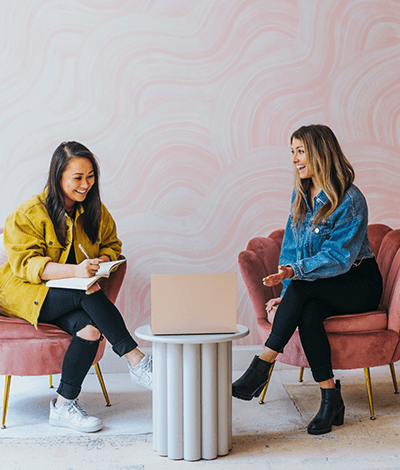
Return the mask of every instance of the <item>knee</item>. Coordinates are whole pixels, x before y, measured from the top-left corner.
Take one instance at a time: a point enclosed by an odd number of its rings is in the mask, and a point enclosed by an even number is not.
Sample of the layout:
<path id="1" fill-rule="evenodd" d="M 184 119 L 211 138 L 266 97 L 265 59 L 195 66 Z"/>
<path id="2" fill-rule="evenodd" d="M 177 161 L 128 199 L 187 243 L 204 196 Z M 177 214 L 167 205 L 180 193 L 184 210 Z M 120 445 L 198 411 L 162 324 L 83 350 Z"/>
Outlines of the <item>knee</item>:
<path id="1" fill-rule="evenodd" d="M 301 303 L 307 302 L 309 299 L 309 291 L 308 293 L 309 284 L 313 284 L 311 282 L 300 280 L 294 280 L 290 282 L 290 283 L 286 291 L 285 297 L 287 297 L 294 303 L 300 302 Z"/>
<path id="2" fill-rule="evenodd" d="M 305 303 L 301 316 L 299 320 L 299 328 L 305 329 L 310 328 L 315 325 L 323 322 L 323 317 L 324 307 L 323 303 L 315 299 L 311 299 Z"/>
<path id="3" fill-rule="evenodd" d="M 100 339 L 101 335 L 100 331 L 95 327 L 92 325 L 86 325 L 86 326 L 77 332 L 76 335 L 85 340 L 90 341 L 96 341 Z"/>

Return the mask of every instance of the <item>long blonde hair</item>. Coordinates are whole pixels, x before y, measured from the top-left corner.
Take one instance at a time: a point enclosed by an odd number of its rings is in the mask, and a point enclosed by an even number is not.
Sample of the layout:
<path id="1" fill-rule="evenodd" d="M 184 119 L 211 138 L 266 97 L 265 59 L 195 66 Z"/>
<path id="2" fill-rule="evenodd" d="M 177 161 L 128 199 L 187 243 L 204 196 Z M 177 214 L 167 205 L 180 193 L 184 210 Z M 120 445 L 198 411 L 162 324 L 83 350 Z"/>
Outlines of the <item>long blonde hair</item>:
<path id="1" fill-rule="evenodd" d="M 308 159 L 308 166 L 312 173 L 315 184 L 322 188 L 329 201 L 323 205 L 316 214 L 313 221 L 313 225 L 325 219 L 335 211 L 340 204 L 345 193 L 354 181 L 355 174 L 352 166 L 343 153 L 336 137 L 329 127 L 322 125 L 312 125 L 301 127 L 292 134 L 290 141 L 297 139 L 301 141 L 304 147 L 305 153 Z M 296 224 L 300 223 L 307 211 L 306 199 L 308 191 L 312 185 L 311 178 L 302 180 L 296 171 L 295 178 L 296 197 L 292 206 L 292 211 L 293 219 Z"/>

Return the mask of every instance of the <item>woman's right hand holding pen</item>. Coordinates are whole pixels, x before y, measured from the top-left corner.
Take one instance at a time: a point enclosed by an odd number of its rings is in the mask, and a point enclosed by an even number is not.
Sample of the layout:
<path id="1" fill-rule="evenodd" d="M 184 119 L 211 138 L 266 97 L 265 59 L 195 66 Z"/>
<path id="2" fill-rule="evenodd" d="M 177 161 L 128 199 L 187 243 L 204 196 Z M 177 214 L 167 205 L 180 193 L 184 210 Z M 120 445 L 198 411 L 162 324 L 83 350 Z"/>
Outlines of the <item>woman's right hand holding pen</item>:
<path id="1" fill-rule="evenodd" d="M 56 279 L 68 278 L 77 277 L 84 278 L 88 278 L 94 276 L 98 271 L 101 260 L 97 258 L 95 259 L 87 259 L 77 265 L 75 264 L 68 264 L 52 262 L 51 261 L 46 264 L 44 269 L 41 275 L 41 279 L 44 281 Z"/>
<path id="2" fill-rule="evenodd" d="M 91 259 L 82 245 L 83 244 L 79 244 L 78 246 L 82 253 L 85 255 L 86 259 L 77 266 L 77 272 L 76 277 L 86 278 L 91 277 L 95 275 L 99 269 L 99 264 L 103 261 L 99 258 Z"/>
<path id="3" fill-rule="evenodd" d="M 75 271 L 75 277 L 86 278 L 91 277 L 95 275 L 99 269 L 101 260 L 97 258 L 93 259 L 86 259 L 76 266 Z"/>
<path id="4" fill-rule="evenodd" d="M 93 259 L 87 259 L 82 262 L 78 265 L 76 265 L 76 270 L 77 272 L 76 277 L 81 277 L 86 278 L 94 276 L 97 273 L 100 263 L 104 261 L 98 258 Z M 87 296 L 94 293 L 101 289 L 98 283 L 96 281 L 86 292 Z"/>

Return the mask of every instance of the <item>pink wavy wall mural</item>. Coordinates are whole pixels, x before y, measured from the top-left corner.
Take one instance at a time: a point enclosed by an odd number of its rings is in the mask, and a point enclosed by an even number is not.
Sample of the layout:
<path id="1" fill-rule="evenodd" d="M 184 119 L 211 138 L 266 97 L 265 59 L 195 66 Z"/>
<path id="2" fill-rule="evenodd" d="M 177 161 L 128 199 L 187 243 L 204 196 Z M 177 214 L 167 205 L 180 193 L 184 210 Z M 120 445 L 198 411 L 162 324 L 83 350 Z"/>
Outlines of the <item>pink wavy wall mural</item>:
<path id="1" fill-rule="evenodd" d="M 356 184 L 365 192 L 370 208 L 370 221 L 400 227 L 399 158 L 400 122 L 400 2 L 387 0 L 4 0 L 0 3 L 1 203 L 0 224 L 16 205 L 42 189 L 53 149 L 63 140 L 80 140 L 95 152 L 100 162 L 103 200 L 115 217 L 130 267 L 118 302 L 131 331 L 150 320 L 150 274 L 168 272 L 238 272 L 238 322 L 249 326 L 252 332 L 241 344 L 259 344 L 251 306 L 237 267 L 237 255 L 252 237 L 265 235 L 284 225 L 288 213 L 293 177 L 289 147 L 290 132 L 304 124 L 325 123 L 333 128 L 356 171 Z"/>

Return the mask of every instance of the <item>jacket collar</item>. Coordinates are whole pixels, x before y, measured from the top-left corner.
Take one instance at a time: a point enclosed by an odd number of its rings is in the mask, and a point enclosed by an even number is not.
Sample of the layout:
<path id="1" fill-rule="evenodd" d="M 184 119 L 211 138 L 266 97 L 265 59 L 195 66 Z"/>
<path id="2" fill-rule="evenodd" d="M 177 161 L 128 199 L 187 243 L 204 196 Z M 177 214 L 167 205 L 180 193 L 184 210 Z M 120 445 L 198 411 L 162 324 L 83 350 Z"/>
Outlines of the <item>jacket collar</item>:
<path id="1" fill-rule="evenodd" d="M 84 209 L 82 205 L 80 204 L 78 204 L 77 208 L 76 208 L 74 221 L 78 221 L 76 220 L 84 213 Z M 71 219 L 71 218 L 67 212 L 65 212 L 65 215 L 66 217 Z"/>

